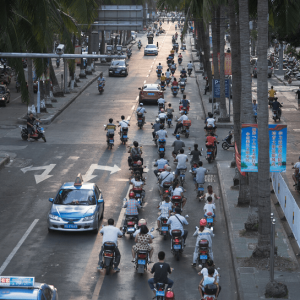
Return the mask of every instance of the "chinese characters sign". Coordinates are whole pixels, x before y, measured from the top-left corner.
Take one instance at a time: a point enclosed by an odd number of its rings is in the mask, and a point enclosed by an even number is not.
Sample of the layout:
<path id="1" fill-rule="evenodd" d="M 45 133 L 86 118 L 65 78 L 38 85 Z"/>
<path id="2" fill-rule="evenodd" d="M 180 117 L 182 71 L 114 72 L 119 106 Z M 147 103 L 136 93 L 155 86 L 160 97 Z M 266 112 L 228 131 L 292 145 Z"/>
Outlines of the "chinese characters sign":
<path id="1" fill-rule="evenodd" d="M 269 125 L 269 146 L 270 168 L 270 172 L 282 172 L 286 170 L 286 153 L 287 133 L 287 129 L 286 125 L 277 125 Z M 241 172 L 258 172 L 258 139 L 257 141 L 258 131 L 257 124 L 243 124 L 242 127 L 242 134 L 241 157 Z"/>
<path id="2" fill-rule="evenodd" d="M 231 53 L 223 53 L 225 54 L 224 61 L 224 74 L 227 75 L 232 75 L 231 62 Z M 214 71 L 213 58 L 213 53 L 212 56 L 212 61 L 211 65 L 212 71 L 212 75 L 214 75 Z M 218 68 L 220 72 L 220 53 L 218 53 Z"/>

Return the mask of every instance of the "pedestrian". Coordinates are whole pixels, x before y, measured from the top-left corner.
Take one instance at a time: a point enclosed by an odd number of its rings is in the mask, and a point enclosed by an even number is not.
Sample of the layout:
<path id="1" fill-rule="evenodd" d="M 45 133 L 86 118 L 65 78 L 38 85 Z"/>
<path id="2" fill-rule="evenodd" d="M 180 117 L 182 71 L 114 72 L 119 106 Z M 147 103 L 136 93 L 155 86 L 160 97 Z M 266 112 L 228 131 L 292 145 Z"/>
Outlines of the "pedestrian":
<path id="1" fill-rule="evenodd" d="M 298 108 L 300 108 L 300 85 L 299 88 L 296 92 L 296 94 L 298 97 Z"/>

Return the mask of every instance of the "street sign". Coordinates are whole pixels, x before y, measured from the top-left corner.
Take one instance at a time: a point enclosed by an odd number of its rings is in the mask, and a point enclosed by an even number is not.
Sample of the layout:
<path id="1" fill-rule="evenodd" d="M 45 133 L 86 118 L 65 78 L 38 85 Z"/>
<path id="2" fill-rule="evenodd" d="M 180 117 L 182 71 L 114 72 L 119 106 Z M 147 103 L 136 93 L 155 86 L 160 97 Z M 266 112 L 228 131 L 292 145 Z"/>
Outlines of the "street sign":
<path id="1" fill-rule="evenodd" d="M 220 98 L 220 80 L 216 79 L 214 79 L 212 80 L 213 86 L 214 98 Z M 225 96 L 226 98 L 230 98 L 230 79 L 225 79 Z"/>
<path id="2" fill-rule="evenodd" d="M 285 125 L 269 124 L 269 152 L 270 168 L 270 172 L 286 172 L 286 160 L 287 130 L 287 126 Z M 242 136 L 241 151 L 241 172 L 258 172 L 258 129 L 257 124 L 243 124 L 241 138 Z"/>

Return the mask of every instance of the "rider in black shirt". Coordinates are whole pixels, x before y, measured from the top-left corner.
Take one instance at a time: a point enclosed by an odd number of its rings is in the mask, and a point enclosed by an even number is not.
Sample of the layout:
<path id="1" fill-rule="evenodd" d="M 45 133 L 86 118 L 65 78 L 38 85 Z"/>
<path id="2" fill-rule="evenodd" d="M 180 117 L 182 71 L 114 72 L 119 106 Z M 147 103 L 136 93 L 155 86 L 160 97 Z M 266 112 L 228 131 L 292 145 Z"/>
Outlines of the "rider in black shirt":
<path id="1" fill-rule="evenodd" d="M 30 137 L 32 133 L 34 133 L 33 127 L 34 123 L 34 121 L 39 121 L 39 122 L 41 121 L 33 117 L 33 113 L 30 113 L 28 118 L 27 121 L 27 125 L 28 137 L 28 141 L 30 141 Z"/>
<path id="2" fill-rule="evenodd" d="M 154 264 L 152 268 L 148 270 L 153 274 L 154 272 L 154 278 L 149 279 L 148 282 L 149 286 L 156 296 L 156 293 L 154 289 L 154 283 L 163 283 L 168 285 L 167 288 L 172 288 L 174 282 L 170 279 L 168 277 L 168 273 L 171 274 L 173 270 L 170 266 L 170 265 L 164 262 L 165 257 L 165 253 L 161 250 L 158 254 L 158 256 L 159 262 Z"/>

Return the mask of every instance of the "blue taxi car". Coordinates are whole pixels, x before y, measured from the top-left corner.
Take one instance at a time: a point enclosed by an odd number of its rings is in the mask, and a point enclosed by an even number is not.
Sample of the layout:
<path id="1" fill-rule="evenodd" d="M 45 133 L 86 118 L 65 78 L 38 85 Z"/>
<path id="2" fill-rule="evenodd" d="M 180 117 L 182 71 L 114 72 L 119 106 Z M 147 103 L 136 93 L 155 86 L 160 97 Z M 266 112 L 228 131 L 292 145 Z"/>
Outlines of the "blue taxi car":
<path id="1" fill-rule="evenodd" d="M 59 190 L 55 198 L 50 198 L 49 200 L 52 204 L 51 209 L 48 215 L 48 232 L 56 230 L 61 231 L 92 231 L 97 234 L 100 226 L 100 221 L 103 217 L 104 209 L 104 201 L 103 196 L 97 185 L 93 183 L 84 183 L 81 175 L 79 174 L 76 178 L 75 182 L 64 183 Z"/>
<path id="2" fill-rule="evenodd" d="M 58 295 L 57 290 L 54 286 L 35 282 L 35 277 L 28 277 L 6 276 L 0 276 L 0 299 L 11 300 L 9 299 L 20 300 L 58 300 Z"/>

